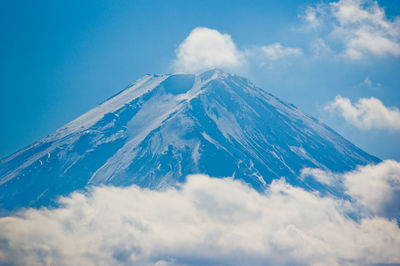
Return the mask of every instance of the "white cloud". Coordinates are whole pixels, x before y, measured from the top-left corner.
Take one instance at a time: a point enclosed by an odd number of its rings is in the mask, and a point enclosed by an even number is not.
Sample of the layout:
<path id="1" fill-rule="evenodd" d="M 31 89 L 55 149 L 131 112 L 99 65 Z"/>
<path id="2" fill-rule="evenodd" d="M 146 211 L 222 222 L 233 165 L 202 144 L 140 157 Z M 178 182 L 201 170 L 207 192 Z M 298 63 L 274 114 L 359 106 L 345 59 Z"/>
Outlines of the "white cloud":
<path id="1" fill-rule="evenodd" d="M 310 46 L 312 54 L 315 56 L 327 55 L 332 54 L 332 50 L 331 49 L 322 38 L 318 38 L 312 42 Z"/>
<path id="2" fill-rule="evenodd" d="M 380 56 L 387 55 L 400 56 L 400 17 L 392 19 L 387 18 L 384 10 L 376 1 L 356 0 L 341 0 L 337 2 L 332 2 L 328 5 L 320 5 L 314 8 L 309 6 L 306 10 L 305 14 L 301 16 L 309 26 L 311 28 L 316 28 L 316 25 L 324 24 L 330 27 L 330 36 L 343 44 L 343 55 L 352 60 L 357 60 L 362 58 L 369 54 Z"/>
<path id="3" fill-rule="evenodd" d="M 318 168 L 303 168 L 301 171 L 301 178 L 304 179 L 309 176 L 313 177 L 315 179 L 322 184 L 333 186 L 338 184 L 338 179 L 337 175 L 327 170 L 325 170 Z"/>
<path id="4" fill-rule="evenodd" d="M 64 206 L 54 209 L 32 209 L 21 211 L 14 216 L 0 218 L 0 264 L 42 265 L 46 264 L 69 265 L 265 265 L 365 265 L 377 263 L 400 263 L 400 229 L 395 220 L 391 221 L 381 217 L 365 217 L 356 222 L 347 216 L 346 211 L 352 203 L 322 196 L 289 185 L 283 179 L 274 181 L 265 193 L 261 194 L 244 184 L 231 179 L 217 179 L 198 175 L 189 177 L 187 182 L 179 189 L 168 189 L 164 191 L 153 191 L 132 186 L 127 188 L 105 187 L 94 188 L 90 194 L 74 193 L 61 201 Z"/>
<path id="5" fill-rule="evenodd" d="M 261 50 L 269 59 L 274 60 L 280 59 L 289 56 L 296 55 L 300 55 L 302 54 L 302 50 L 300 48 L 284 47 L 279 43 L 277 43 L 267 46 L 261 46 L 260 48 Z"/>
<path id="6" fill-rule="evenodd" d="M 326 170 L 315 168 L 306 168 L 302 170 L 302 177 L 310 176 L 316 179 L 318 182 L 332 186 L 343 186 L 344 191 L 367 211 L 373 214 L 388 217 L 400 217 L 400 163 L 392 160 L 387 160 L 375 165 L 359 166 L 357 169 L 340 174 L 335 174 Z"/>
<path id="7" fill-rule="evenodd" d="M 230 71 L 241 71 L 248 63 L 255 63 L 258 65 L 263 66 L 266 60 L 273 61 L 295 55 L 301 55 L 303 51 L 299 48 L 285 47 L 279 43 L 275 43 L 271 45 L 256 46 L 243 50 L 239 50 L 229 34 L 223 34 L 216 30 L 202 27 L 198 27 L 193 30 L 179 46 L 176 51 L 176 58 L 171 65 L 175 71 L 182 72 L 193 73 L 212 68 L 221 68 Z"/>
<path id="8" fill-rule="evenodd" d="M 400 163 L 392 160 L 388 160 L 376 165 L 368 165 L 363 167 L 359 167 L 357 170 L 349 172 L 343 175 L 343 181 L 348 194 L 355 199 L 361 204 L 376 214 L 394 217 L 400 217 Z"/>
<path id="9" fill-rule="evenodd" d="M 304 15 L 302 16 L 303 18 L 308 24 L 311 28 L 317 28 L 321 23 L 320 19 L 318 19 L 316 10 L 314 8 L 308 7 L 306 10 Z"/>
<path id="10" fill-rule="evenodd" d="M 176 71 L 191 72 L 195 72 L 214 67 L 231 69 L 243 66 L 245 62 L 244 56 L 237 48 L 230 35 L 228 34 L 223 34 L 216 30 L 203 27 L 197 27 L 189 35 L 179 46 L 176 51 L 176 59 L 174 63 L 174 68 Z"/>
<path id="11" fill-rule="evenodd" d="M 323 24 L 322 16 L 325 15 L 325 6 L 322 4 L 318 4 L 317 6 L 313 7 L 309 6 L 305 9 L 304 13 L 299 15 L 299 17 L 305 21 L 306 29 L 316 29 L 322 26 Z"/>
<path id="12" fill-rule="evenodd" d="M 349 99 L 341 96 L 336 96 L 334 102 L 329 103 L 325 108 L 327 110 L 339 112 L 340 115 L 349 123 L 361 129 L 375 129 L 373 128 L 381 129 L 400 130 L 400 110 L 396 107 L 387 107 L 378 99 L 373 97 L 367 98 L 361 98 L 353 105 Z"/>

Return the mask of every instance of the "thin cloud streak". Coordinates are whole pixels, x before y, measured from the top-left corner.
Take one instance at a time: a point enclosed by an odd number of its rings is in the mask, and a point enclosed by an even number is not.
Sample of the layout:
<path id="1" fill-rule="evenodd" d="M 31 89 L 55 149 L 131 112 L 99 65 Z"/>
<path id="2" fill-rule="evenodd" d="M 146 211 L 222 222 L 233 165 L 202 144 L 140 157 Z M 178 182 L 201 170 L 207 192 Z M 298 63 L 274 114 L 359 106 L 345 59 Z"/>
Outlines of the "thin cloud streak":
<path id="1" fill-rule="evenodd" d="M 279 43 L 277 43 L 267 46 L 262 46 L 261 49 L 262 51 L 269 59 L 274 60 L 280 59 L 288 56 L 297 55 L 302 55 L 303 53 L 301 49 L 300 48 L 284 47 Z"/>

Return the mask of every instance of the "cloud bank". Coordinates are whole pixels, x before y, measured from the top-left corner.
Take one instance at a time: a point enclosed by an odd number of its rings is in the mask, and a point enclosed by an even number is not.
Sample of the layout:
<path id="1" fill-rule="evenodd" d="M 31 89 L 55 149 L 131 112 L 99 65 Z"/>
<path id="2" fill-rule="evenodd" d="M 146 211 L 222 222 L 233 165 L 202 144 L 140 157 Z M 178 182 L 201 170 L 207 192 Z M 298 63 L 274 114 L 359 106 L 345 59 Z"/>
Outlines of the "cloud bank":
<path id="1" fill-rule="evenodd" d="M 308 29 L 315 30 L 324 30 L 328 32 L 325 39 L 330 41 L 334 46 L 336 42 L 341 44 L 341 54 L 347 58 L 354 60 L 358 60 L 363 58 L 367 55 L 373 55 L 378 56 L 389 55 L 400 56 L 400 18 L 398 17 L 391 19 L 387 17 L 384 10 L 376 1 L 358 0 L 341 0 L 336 2 L 332 2 L 328 4 L 319 4 L 314 7 L 308 7 L 300 17 L 305 21 Z"/>
<path id="2" fill-rule="evenodd" d="M 124 188 L 110 187 L 96 187 L 89 194 L 75 193 L 61 200 L 62 207 L 54 209 L 30 209 L 21 211 L 13 216 L 0 218 L 0 264 L 35 265 L 51 264 L 64 265 L 290 265 L 368 265 L 378 263 L 400 263 L 400 229 L 395 220 L 374 216 L 364 216 L 356 222 L 347 215 L 356 208 L 350 201 L 321 196 L 287 184 L 283 179 L 273 181 L 265 193 L 259 193 L 241 182 L 230 178 L 220 179 L 200 175 L 188 176 L 187 182 L 177 189 L 170 188 L 164 191 L 153 191 L 132 186 Z M 378 165 L 364 168 L 369 174 L 372 167 L 378 177 L 381 172 Z M 378 190 L 383 187 L 371 185 L 368 189 Z M 348 191 L 357 197 L 364 192 Z M 363 182 L 373 182 L 372 178 L 367 178 Z M 395 172 L 398 178 L 398 164 Z M 364 201 L 363 195 L 357 200 Z M 362 169 L 357 173 L 364 174 Z M 354 182 L 362 180 L 356 178 Z"/>
<path id="3" fill-rule="evenodd" d="M 325 108 L 326 110 L 339 113 L 347 122 L 363 130 L 374 129 L 379 129 L 400 130 L 400 110 L 395 107 L 387 107 L 378 99 L 373 97 L 367 98 L 361 98 L 353 105 L 348 98 L 339 96 L 335 97 L 334 101 L 328 104 Z"/>

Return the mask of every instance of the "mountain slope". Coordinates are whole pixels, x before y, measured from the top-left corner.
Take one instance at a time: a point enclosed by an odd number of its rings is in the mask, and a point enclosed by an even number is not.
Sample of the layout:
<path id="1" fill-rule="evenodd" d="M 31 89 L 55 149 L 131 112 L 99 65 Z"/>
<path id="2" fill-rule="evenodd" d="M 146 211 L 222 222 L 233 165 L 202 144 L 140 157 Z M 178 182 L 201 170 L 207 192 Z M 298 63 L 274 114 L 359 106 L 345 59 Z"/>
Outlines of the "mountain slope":
<path id="1" fill-rule="evenodd" d="M 187 174 L 202 173 L 217 177 L 232 176 L 243 180 L 260 191 L 275 178 L 286 177 L 289 183 L 311 189 L 328 190 L 320 184 L 311 181 L 305 182 L 298 178 L 299 171 L 304 167 L 321 167 L 336 171 L 345 171 L 358 166 L 380 160 L 364 152 L 320 122 L 250 83 L 247 79 L 217 70 L 212 70 L 198 75 L 146 75 L 124 90 L 60 129 L 23 150 L 0 161 L 0 208 L 11 209 L 21 206 L 37 206 L 49 204 L 57 195 L 65 195 L 77 189 L 82 189 L 89 185 L 109 184 L 123 186 L 134 184 L 155 189 L 184 180 Z"/>

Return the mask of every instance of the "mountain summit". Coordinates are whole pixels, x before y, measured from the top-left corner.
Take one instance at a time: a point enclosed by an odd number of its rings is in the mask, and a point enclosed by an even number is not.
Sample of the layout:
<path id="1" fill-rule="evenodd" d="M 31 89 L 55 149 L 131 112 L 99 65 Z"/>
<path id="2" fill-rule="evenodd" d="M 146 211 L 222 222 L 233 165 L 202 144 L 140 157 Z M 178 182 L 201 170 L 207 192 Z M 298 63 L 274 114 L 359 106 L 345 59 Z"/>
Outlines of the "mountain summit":
<path id="1" fill-rule="evenodd" d="M 353 170 L 357 165 L 378 162 L 377 158 L 364 152 L 322 123 L 252 84 L 250 80 L 215 69 L 196 75 L 182 74 L 160 75 L 147 75 L 93 109 L 34 144 L 0 161 L 0 208 L 11 210 L 20 207 L 47 205 L 58 196 L 92 185 L 110 185 L 125 186 L 133 184 L 148 188 L 157 189 L 184 181 L 187 174 L 201 173 L 216 177 L 232 177 L 246 182 L 256 189 L 263 190 L 273 179 L 285 177 L 289 183 L 310 189 L 321 189 L 321 183 L 300 180 L 299 173 L 303 167 L 318 167 L 336 171 Z"/>

